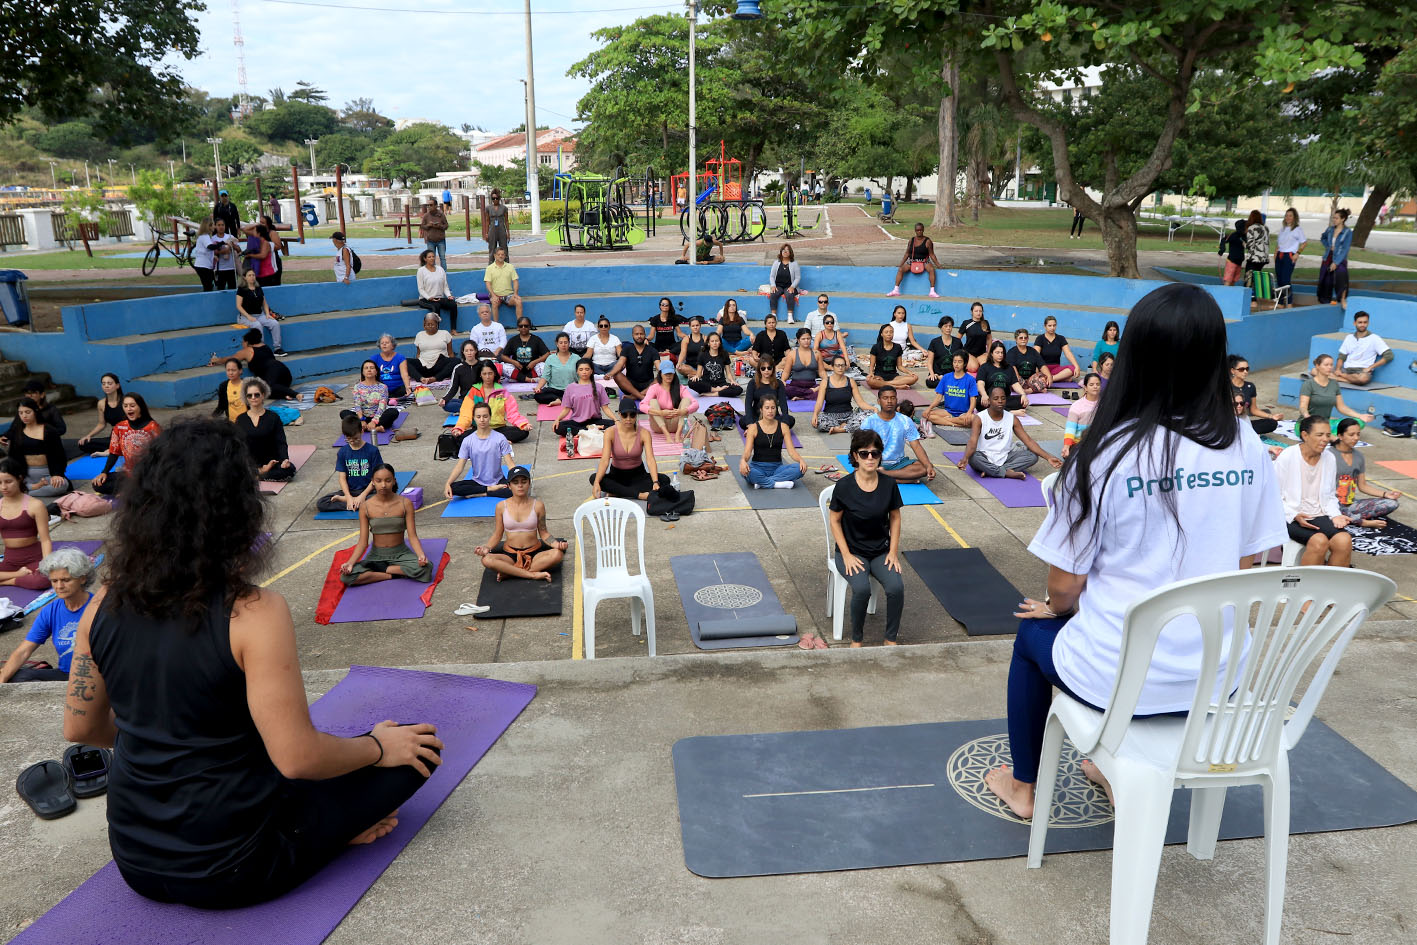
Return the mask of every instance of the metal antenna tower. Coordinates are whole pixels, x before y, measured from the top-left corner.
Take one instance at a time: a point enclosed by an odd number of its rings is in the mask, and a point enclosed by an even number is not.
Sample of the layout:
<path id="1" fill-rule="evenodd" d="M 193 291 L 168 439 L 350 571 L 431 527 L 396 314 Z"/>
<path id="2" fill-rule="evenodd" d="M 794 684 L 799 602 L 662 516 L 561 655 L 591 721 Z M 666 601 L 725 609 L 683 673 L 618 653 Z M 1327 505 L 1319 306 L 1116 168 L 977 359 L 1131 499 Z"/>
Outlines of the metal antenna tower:
<path id="1" fill-rule="evenodd" d="M 244 56 L 244 40 L 241 28 L 239 12 L 239 0 L 231 0 L 233 20 L 233 42 L 236 53 L 239 103 L 238 108 L 238 119 L 248 118 L 252 111 L 248 93 L 248 86 L 246 68 Z"/>

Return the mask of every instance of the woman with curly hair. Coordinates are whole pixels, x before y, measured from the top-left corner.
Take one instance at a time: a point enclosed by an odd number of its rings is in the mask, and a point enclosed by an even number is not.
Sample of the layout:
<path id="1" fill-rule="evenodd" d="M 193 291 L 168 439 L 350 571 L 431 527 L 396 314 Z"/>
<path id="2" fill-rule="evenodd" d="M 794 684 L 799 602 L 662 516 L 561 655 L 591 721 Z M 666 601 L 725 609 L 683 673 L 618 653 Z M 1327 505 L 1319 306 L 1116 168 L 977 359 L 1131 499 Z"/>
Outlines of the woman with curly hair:
<path id="1" fill-rule="evenodd" d="M 65 738 L 96 746 L 122 745 L 112 761 L 107 801 L 109 843 L 121 876 L 141 896 L 203 908 L 236 908 L 276 898 L 304 882 L 353 843 L 372 843 L 396 827 L 395 811 L 420 787 L 438 762 L 442 746 L 432 725 L 382 722 L 366 733 L 346 738 L 318 732 L 311 722 L 289 608 L 283 597 L 256 584 L 269 550 L 265 512 L 245 443 L 232 423 L 207 419 L 183 419 L 150 445 L 131 475 L 112 523 L 106 584 L 87 607 L 75 636 L 64 725 Z"/>

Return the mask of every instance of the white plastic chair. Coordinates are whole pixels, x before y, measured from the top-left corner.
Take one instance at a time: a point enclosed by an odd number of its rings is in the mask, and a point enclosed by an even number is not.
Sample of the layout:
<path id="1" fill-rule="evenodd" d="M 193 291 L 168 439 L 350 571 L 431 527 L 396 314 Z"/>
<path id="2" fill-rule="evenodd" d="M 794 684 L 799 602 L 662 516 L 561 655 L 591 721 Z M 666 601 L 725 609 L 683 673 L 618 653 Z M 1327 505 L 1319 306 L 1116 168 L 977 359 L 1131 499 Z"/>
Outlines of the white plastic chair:
<path id="1" fill-rule="evenodd" d="M 1288 752 L 1301 738 L 1345 648 L 1369 613 L 1392 598 L 1395 582 L 1369 571 L 1318 567 L 1241 571 L 1171 584 L 1132 604 L 1126 613 L 1118 676 L 1106 712 L 1100 713 L 1059 692 L 1051 706 L 1044 737 L 1035 806 L 1028 853 L 1028 867 L 1040 867 L 1064 734 L 1108 777 L 1116 797 L 1110 931 L 1111 945 L 1145 945 L 1172 794 L 1176 786 L 1193 789 L 1187 851 L 1198 860 L 1213 858 L 1227 786 L 1260 784 L 1264 792 L 1266 858 L 1265 945 L 1278 945 L 1285 887 L 1290 810 Z M 1198 619 L 1201 633 L 1200 678 L 1188 716 L 1132 719 L 1159 634 L 1170 621 L 1182 615 Z M 1330 643 L 1291 720 L 1284 715 L 1302 678 Z M 1228 659 L 1221 686 L 1213 688 L 1222 654 Z M 1227 649 L 1224 633 L 1228 618 L 1238 623 Z M 1212 703 L 1214 692 L 1233 693 L 1221 706 Z M 1257 606 L 1256 620 L 1245 627 Z"/>
<path id="2" fill-rule="evenodd" d="M 837 569 L 835 561 L 836 545 L 831 531 L 829 506 L 836 485 L 832 485 L 823 490 L 819 498 L 819 507 L 823 520 L 826 535 L 827 549 L 826 553 L 829 582 L 827 601 L 827 616 L 833 617 L 833 627 L 834 639 L 840 641 L 843 637 L 846 606 L 846 597 L 849 587 L 847 580 Z M 871 588 L 871 595 L 868 605 L 868 614 L 875 614 L 877 610 L 879 590 L 874 579 L 867 578 Z"/>
<path id="3" fill-rule="evenodd" d="M 620 498 L 602 498 L 589 501 L 576 508 L 573 519 L 577 543 L 577 569 L 584 599 L 584 635 L 586 659 L 594 659 L 596 606 L 604 599 L 630 598 L 631 630 L 638 637 L 642 622 L 647 638 L 649 656 L 656 656 L 654 601 L 652 588 L 645 569 L 644 552 L 645 512 L 638 504 Z M 638 541 L 638 574 L 630 574 L 627 567 L 626 532 L 631 521 L 635 522 Z M 586 546 L 583 528 L 589 522 L 595 543 L 597 567 L 593 578 L 585 577 Z"/>
<path id="4" fill-rule="evenodd" d="M 1040 483 L 1043 498 L 1045 502 L 1045 508 L 1051 510 L 1053 503 L 1053 490 L 1058 479 L 1059 473 L 1055 471 L 1048 474 Z"/>

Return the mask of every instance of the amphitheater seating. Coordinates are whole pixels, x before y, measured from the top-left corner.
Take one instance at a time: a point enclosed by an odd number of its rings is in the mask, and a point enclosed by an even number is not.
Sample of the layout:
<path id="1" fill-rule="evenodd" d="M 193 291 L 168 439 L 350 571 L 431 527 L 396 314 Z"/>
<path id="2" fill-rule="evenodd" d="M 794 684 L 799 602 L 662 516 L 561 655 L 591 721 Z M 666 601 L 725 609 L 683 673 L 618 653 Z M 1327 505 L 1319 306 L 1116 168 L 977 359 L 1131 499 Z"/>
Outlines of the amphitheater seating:
<path id="1" fill-rule="evenodd" d="M 1347 406 L 1361 411 L 1371 404 L 1380 416 L 1385 413 L 1417 417 L 1417 340 L 1417 302 L 1363 294 L 1350 294 L 1341 329 L 1314 334 L 1309 342 L 1308 363 L 1320 354 L 1330 354 L 1336 358 L 1344 337 L 1351 332 L 1353 312 L 1366 311 L 1370 317 L 1370 330 L 1382 337 L 1393 351 L 1394 359 L 1376 372 L 1373 383 L 1377 385 L 1392 385 L 1382 389 L 1344 390 L 1344 399 Z M 1283 376 L 1280 381 L 1279 399 L 1282 404 L 1297 405 L 1302 378 L 1296 373 Z"/>

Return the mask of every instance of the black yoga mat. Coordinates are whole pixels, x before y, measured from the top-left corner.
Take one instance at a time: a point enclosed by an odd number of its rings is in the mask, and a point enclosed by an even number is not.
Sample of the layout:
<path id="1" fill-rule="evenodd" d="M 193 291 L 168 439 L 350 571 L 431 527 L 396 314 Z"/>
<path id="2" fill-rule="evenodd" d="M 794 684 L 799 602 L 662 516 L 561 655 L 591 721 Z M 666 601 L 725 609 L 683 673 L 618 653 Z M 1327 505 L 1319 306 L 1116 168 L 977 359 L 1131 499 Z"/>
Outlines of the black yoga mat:
<path id="1" fill-rule="evenodd" d="M 485 569 L 476 602 L 492 608 L 487 613 L 476 615 L 481 619 L 558 615 L 562 613 L 563 582 L 562 577 L 566 568 L 575 566 L 569 550 L 560 567 L 551 571 L 552 580 L 548 582 L 505 577 L 498 583 L 495 572 Z"/>
<path id="2" fill-rule="evenodd" d="M 1353 537 L 1353 547 L 1356 552 L 1377 556 L 1403 554 L 1417 554 L 1417 531 L 1401 523 L 1389 518 L 1385 528 L 1377 529 L 1351 524 L 1347 529 Z"/>
<path id="3" fill-rule="evenodd" d="M 792 489 L 754 489 L 740 473 L 732 457 L 728 457 L 728 462 L 732 475 L 751 508 L 755 510 L 770 510 L 796 508 L 806 509 L 818 507 L 818 497 L 807 488 L 805 478 L 797 480 Z"/>
<path id="4" fill-rule="evenodd" d="M 686 738 L 674 744 L 673 755 L 686 866 L 699 876 L 716 877 L 790 874 L 1025 856 L 1030 826 L 1009 814 L 983 785 L 983 773 L 1009 761 L 1005 719 L 835 730 Z M 1291 834 L 1390 826 L 1417 821 L 1417 793 L 1324 724 L 1315 720 L 1291 755 Z M 1112 811 L 1104 796 L 1082 776 L 1072 744 L 1065 743 L 1046 852 L 1058 853 L 1111 848 L 1113 837 Z M 1223 840 L 1263 836 L 1261 787 L 1247 786 L 1228 790 L 1219 836 Z M 1166 843 L 1185 843 L 1191 792 L 1182 788 L 1173 794 Z"/>
<path id="5" fill-rule="evenodd" d="M 675 556 L 669 559 L 694 644 L 701 649 L 792 645 L 798 642 L 795 620 L 785 613 L 756 555 L 750 552 Z M 742 635 L 714 638 L 717 634 L 731 632 L 731 623 L 737 623 Z M 710 627 L 709 637 L 700 632 L 703 625 Z"/>
<path id="6" fill-rule="evenodd" d="M 951 616 L 965 626 L 968 636 L 1010 634 L 1017 632 L 1018 619 L 1012 615 L 1024 596 L 989 563 L 982 551 L 976 548 L 905 551 L 904 557 Z"/>

